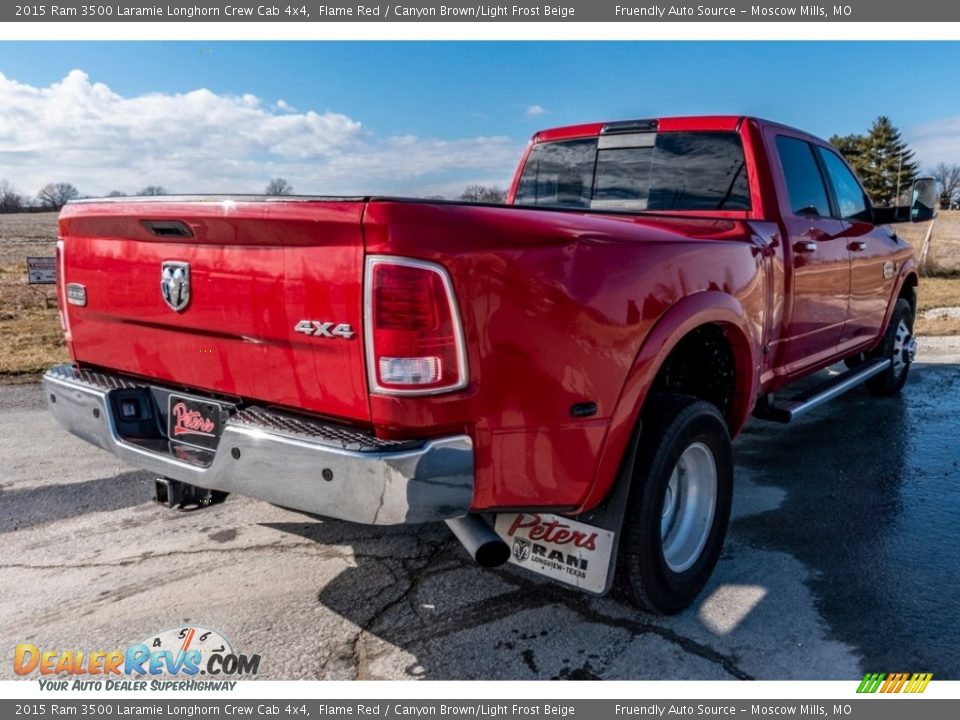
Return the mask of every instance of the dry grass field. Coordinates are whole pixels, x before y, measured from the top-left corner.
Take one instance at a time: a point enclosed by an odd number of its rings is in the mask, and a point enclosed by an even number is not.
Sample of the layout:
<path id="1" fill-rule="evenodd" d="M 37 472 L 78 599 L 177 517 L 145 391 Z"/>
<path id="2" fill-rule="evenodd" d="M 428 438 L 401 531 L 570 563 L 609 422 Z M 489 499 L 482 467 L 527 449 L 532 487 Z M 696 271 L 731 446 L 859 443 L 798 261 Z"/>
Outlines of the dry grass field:
<path id="1" fill-rule="evenodd" d="M 960 308 L 960 211 L 938 211 L 931 235 L 929 250 L 921 268 L 923 276 L 920 288 L 916 332 L 922 335 L 960 335 L 960 316 L 956 312 L 947 317 L 924 317 L 925 312 L 938 308 Z M 919 259 L 929 227 L 929 223 L 903 224 L 896 225 L 897 233 L 912 244 Z"/>
<path id="2" fill-rule="evenodd" d="M 50 256 L 54 254 L 57 229 L 56 213 L 26 214 L 0 215 L 0 383 L 23 380 L 35 376 L 49 366 L 67 358 L 58 321 L 53 286 L 30 287 L 26 280 L 26 256 Z M 960 307 L 960 211 L 940 212 L 935 225 L 920 294 L 920 313 L 935 308 Z M 940 318 L 918 318 L 917 333 L 928 335 L 960 335 L 960 315 Z M 896 228 L 900 234 L 916 246 L 918 254 L 926 233 L 927 223 L 913 225 L 902 224 Z"/>
<path id="3" fill-rule="evenodd" d="M 930 248 L 922 270 L 926 277 L 960 278 L 960 211 L 938 211 L 931 236 Z M 915 246 L 918 257 L 930 223 L 919 223 L 913 224 L 905 223 L 896 226 L 898 234 Z"/>
<path id="4" fill-rule="evenodd" d="M 54 286 L 28 286 L 26 276 L 26 256 L 54 256 L 57 230 L 57 213 L 26 213 L 0 216 L 0 382 L 24 379 L 43 371 L 47 367 L 67 358 L 56 310 Z"/>

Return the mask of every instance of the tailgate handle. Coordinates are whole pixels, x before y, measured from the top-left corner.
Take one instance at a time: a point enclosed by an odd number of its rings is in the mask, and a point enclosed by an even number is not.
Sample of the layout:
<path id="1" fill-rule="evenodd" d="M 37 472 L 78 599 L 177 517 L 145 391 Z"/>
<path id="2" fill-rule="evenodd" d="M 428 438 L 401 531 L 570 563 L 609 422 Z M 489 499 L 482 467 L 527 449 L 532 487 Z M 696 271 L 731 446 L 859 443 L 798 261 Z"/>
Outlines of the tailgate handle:
<path id="1" fill-rule="evenodd" d="M 145 220 L 141 223 L 156 236 L 166 238 L 192 238 L 193 234 L 189 226 L 180 221 L 154 220 Z"/>

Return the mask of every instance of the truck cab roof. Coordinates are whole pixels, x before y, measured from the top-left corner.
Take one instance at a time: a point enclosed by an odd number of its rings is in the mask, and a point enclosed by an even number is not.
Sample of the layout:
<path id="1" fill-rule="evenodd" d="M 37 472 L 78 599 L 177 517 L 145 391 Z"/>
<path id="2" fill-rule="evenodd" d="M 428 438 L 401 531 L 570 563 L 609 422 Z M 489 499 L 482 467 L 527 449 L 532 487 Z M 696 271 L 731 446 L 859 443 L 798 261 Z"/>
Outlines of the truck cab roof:
<path id="1" fill-rule="evenodd" d="M 736 115 L 706 115 L 702 116 L 684 116 L 637 119 L 579 124 L 546 129 L 537 132 L 533 137 L 532 143 L 548 142 L 617 133 L 665 131 L 737 131 L 744 121 L 749 121 L 761 126 L 773 126 L 782 128 L 814 138 L 807 133 L 783 124 L 752 116 Z"/>

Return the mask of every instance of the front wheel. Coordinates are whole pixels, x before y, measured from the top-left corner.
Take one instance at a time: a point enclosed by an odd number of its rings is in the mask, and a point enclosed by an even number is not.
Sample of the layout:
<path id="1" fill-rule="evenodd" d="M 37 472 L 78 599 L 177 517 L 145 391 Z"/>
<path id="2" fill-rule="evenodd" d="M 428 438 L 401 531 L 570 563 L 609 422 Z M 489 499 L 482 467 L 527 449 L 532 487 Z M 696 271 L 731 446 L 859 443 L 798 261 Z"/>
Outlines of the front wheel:
<path id="1" fill-rule="evenodd" d="M 650 408 L 644 414 L 641 438 L 623 530 L 619 562 L 620 584 L 634 604 L 646 610 L 668 614 L 679 612 L 691 604 L 709 579 L 721 552 L 730 514 L 733 472 L 730 440 L 725 421 L 715 406 L 705 401 L 689 396 L 669 395 L 652 399 Z"/>
<path id="2" fill-rule="evenodd" d="M 916 342 L 913 332 L 914 317 L 911 305 L 907 300 L 901 298 L 897 301 L 884 337 L 879 347 L 869 354 L 869 358 L 888 358 L 892 361 L 885 371 L 867 380 L 866 387 L 871 394 L 878 396 L 891 396 L 897 394 L 906 382 L 910 367 L 913 362 L 916 350 Z"/>

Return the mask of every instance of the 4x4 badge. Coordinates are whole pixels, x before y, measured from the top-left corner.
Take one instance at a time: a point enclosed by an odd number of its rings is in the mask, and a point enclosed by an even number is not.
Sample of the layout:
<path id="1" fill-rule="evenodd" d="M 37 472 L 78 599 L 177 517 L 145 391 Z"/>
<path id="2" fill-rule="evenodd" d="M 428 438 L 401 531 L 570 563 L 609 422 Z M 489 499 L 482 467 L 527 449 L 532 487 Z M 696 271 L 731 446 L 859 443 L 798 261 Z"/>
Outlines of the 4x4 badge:
<path id="1" fill-rule="evenodd" d="M 300 333 L 310 336 L 318 337 L 352 339 L 355 334 L 351 325 L 346 323 L 325 322 L 306 320 L 301 320 L 294 326 L 294 331 Z"/>
<path id="2" fill-rule="evenodd" d="M 169 307 L 175 311 L 180 312 L 186 308 L 190 299 L 190 272 L 189 263 L 177 261 L 165 261 L 162 263 L 161 292 L 164 300 Z"/>

